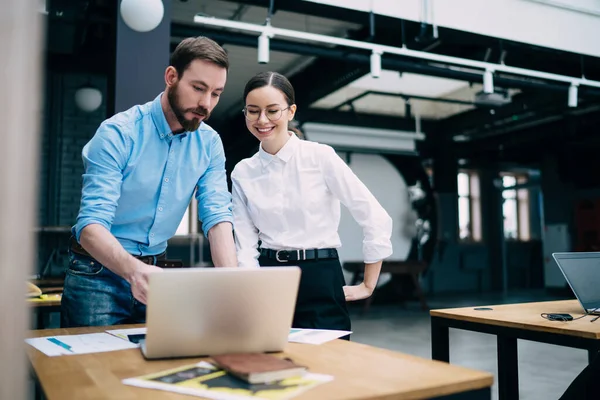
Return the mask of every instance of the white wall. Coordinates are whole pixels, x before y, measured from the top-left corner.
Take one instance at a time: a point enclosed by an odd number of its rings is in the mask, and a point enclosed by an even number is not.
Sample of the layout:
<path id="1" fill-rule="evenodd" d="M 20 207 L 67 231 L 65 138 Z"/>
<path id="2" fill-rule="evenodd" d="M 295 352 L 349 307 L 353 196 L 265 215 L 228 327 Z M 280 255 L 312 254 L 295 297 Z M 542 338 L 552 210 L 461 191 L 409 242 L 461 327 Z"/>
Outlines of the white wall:
<path id="1" fill-rule="evenodd" d="M 380 155 L 351 153 L 349 166 L 358 177 L 363 182 L 393 219 L 393 232 L 392 237 L 393 255 L 387 260 L 405 260 L 411 248 L 411 240 L 407 235 L 405 222 L 412 209 L 409 201 L 407 188 L 404 179 L 395 167 L 386 159 Z M 363 261 L 362 244 L 363 235 L 362 230 L 346 208 L 342 206 L 339 230 L 342 246 L 339 250 L 340 261 Z M 390 279 L 386 276 L 382 276 L 379 283 L 380 286 Z M 339 152 L 340 157 L 346 160 L 346 154 Z M 350 275 L 346 274 L 346 280 L 350 283 Z"/>
<path id="2" fill-rule="evenodd" d="M 439 26 L 557 49 L 600 57 L 600 0 L 429 0 L 433 13 L 433 21 Z M 422 12 L 422 0 L 403 0 L 399 1 L 383 0 L 303 0 L 363 11 L 371 11 L 371 4 L 375 13 L 392 17 L 416 21 L 420 21 Z M 581 11 L 571 10 L 564 7 L 570 7 Z"/>

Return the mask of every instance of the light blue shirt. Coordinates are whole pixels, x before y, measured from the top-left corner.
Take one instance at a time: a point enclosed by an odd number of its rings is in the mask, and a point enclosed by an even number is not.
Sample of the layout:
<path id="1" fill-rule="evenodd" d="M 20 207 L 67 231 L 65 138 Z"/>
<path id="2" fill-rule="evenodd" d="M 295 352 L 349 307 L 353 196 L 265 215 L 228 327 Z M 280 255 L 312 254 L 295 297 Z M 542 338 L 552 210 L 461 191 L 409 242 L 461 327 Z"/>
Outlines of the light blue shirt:
<path id="1" fill-rule="evenodd" d="M 227 187 L 224 149 L 219 135 L 209 126 L 202 123 L 197 131 L 173 135 L 166 119 L 160 103 L 162 93 L 151 102 L 133 107 L 110 118 L 102 123 L 93 137 L 84 147 L 82 153 L 84 168 L 81 204 L 76 224 L 72 230 L 78 241 L 84 227 L 90 224 L 100 224 L 110 231 L 127 251 L 134 255 L 156 255 L 166 250 L 167 242 L 175 233 L 192 198 L 195 188 L 198 202 L 198 214 L 205 236 L 215 224 L 227 221 L 232 223 L 231 196 Z"/>

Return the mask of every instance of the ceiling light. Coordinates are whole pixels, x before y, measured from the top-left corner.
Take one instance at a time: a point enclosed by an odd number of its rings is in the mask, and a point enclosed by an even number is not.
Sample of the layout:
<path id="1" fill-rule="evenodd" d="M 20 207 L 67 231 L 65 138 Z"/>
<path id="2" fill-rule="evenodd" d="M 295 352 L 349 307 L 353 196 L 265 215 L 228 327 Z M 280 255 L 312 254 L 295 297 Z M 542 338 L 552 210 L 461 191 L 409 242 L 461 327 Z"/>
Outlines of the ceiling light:
<path id="1" fill-rule="evenodd" d="M 575 84 L 571 84 L 568 91 L 568 106 L 573 108 L 578 106 L 578 86 Z"/>
<path id="2" fill-rule="evenodd" d="M 270 47 L 270 38 L 266 32 L 260 35 L 258 39 L 258 64 L 265 64 L 269 63 Z"/>
<path id="3" fill-rule="evenodd" d="M 373 51 L 370 58 L 370 62 L 371 76 L 374 78 L 379 78 L 381 74 L 381 52 L 379 51 L 373 50 Z"/>
<path id="4" fill-rule="evenodd" d="M 487 70 L 484 72 L 483 79 L 483 92 L 489 94 L 494 93 L 494 91 L 493 74 L 491 70 Z"/>
<path id="5" fill-rule="evenodd" d="M 79 109 L 85 112 L 92 112 L 98 109 L 102 103 L 102 94 L 100 90 L 94 87 L 90 86 L 85 86 L 78 89 L 75 93 L 75 102 Z"/>
<path id="6" fill-rule="evenodd" d="M 122 0 L 120 6 L 120 13 L 126 25 L 136 32 L 149 32 L 156 28 L 162 21 L 164 14 L 164 8 L 162 0 Z"/>

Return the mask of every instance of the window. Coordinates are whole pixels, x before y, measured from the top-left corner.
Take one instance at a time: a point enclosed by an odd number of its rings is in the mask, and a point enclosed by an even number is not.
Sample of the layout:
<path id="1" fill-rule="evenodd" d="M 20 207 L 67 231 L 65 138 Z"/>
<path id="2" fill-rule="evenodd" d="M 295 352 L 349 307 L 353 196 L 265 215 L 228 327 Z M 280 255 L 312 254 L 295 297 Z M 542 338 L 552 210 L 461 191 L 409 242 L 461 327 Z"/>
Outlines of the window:
<path id="1" fill-rule="evenodd" d="M 522 175 L 512 174 L 501 174 L 503 187 L 509 189 L 504 189 L 502 193 L 503 201 L 502 209 L 503 209 L 504 233 L 505 239 L 522 240 L 530 240 L 529 192 L 527 188 L 519 188 L 519 186 L 527 183 L 527 177 Z"/>
<path id="2" fill-rule="evenodd" d="M 175 235 L 186 235 L 190 233 L 190 220 L 189 216 L 190 212 L 190 208 L 189 205 L 176 231 Z"/>
<path id="3" fill-rule="evenodd" d="M 481 207 L 480 200 L 479 177 L 475 172 L 465 171 L 458 172 L 458 209 L 459 239 L 462 241 L 481 241 Z"/>
<path id="4" fill-rule="evenodd" d="M 175 236 L 190 235 L 198 232 L 198 227 L 199 225 L 197 215 L 197 201 L 194 194 L 190 203 L 176 231 Z"/>

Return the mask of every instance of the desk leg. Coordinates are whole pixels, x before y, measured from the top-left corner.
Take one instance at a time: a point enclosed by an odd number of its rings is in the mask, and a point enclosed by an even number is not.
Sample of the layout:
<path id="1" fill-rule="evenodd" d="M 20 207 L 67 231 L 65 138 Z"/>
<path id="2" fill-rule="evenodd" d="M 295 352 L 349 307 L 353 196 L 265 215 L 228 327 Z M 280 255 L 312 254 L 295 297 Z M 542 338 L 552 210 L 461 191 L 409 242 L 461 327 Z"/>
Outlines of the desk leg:
<path id="1" fill-rule="evenodd" d="M 39 309 L 37 309 L 36 312 L 36 329 L 44 329 L 45 327 L 45 318 L 44 314 L 46 314 Z"/>
<path id="2" fill-rule="evenodd" d="M 519 395 L 518 366 L 517 343 L 517 338 L 498 336 L 497 338 L 498 376 L 499 400 L 519 400 Z"/>
<path id="3" fill-rule="evenodd" d="M 431 330 L 432 352 L 432 359 L 447 362 L 449 362 L 449 327 L 443 323 L 443 319 L 436 317 L 431 317 Z"/>
<path id="4" fill-rule="evenodd" d="M 595 344 L 588 348 L 588 364 L 590 364 L 593 362 L 595 358 L 599 358 L 600 360 L 600 342 L 599 344 Z"/>
<path id="5" fill-rule="evenodd" d="M 40 385 L 36 378 L 34 389 L 34 399 L 37 400 L 46 400 L 43 390 Z"/>

